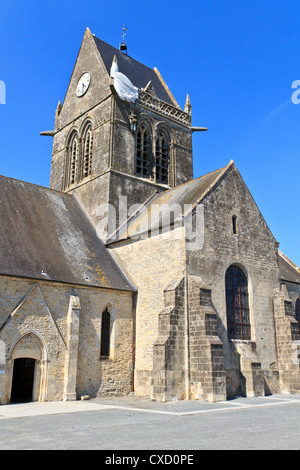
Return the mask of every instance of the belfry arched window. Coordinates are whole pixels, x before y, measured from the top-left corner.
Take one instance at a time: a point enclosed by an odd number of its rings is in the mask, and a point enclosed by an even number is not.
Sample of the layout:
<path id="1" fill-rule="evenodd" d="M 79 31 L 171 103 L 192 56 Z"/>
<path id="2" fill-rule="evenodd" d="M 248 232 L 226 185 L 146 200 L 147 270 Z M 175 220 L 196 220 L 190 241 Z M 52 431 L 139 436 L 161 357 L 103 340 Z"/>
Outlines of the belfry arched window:
<path id="1" fill-rule="evenodd" d="M 93 142 L 92 125 L 93 124 L 89 123 L 85 130 L 83 138 L 83 160 L 82 177 L 84 178 L 91 175 L 92 171 L 92 160 Z"/>
<path id="2" fill-rule="evenodd" d="M 166 184 L 168 184 L 168 178 L 169 156 L 169 140 L 165 132 L 162 129 L 157 136 L 156 142 L 155 163 L 155 174 L 156 182 Z"/>
<path id="3" fill-rule="evenodd" d="M 111 316 L 109 311 L 107 307 L 103 312 L 102 314 L 101 321 L 101 341 L 100 348 L 101 346 L 100 355 L 102 357 L 109 357 L 110 353 L 110 342 L 111 320 Z"/>
<path id="4" fill-rule="evenodd" d="M 226 272 L 226 302 L 227 316 L 228 338 L 231 339 L 250 340 L 251 338 L 250 311 L 249 306 L 248 282 L 245 274 L 242 269 L 235 265 L 231 265 Z"/>
<path id="5" fill-rule="evenodd" d="M 138 128 L 137 133 L 137 144 L 136 167 L 136 172 L 139 176 L 147 178 L 150 176 L 150 167 L 151 149 L 151 145 L 150 132 L 145 124 L 141 124 Z"/>
<path id="6" fill-rule="evenodd" d="M 70 167 L 69 172 L 69 184 L 71 185 L 75 183 L 77 179 L 78 164 L 79 148 L 78 136 L 77 132 L 74 132 L 71 136 L 69 143 L 68 149 L 69 155 L 69 163 Z"/>

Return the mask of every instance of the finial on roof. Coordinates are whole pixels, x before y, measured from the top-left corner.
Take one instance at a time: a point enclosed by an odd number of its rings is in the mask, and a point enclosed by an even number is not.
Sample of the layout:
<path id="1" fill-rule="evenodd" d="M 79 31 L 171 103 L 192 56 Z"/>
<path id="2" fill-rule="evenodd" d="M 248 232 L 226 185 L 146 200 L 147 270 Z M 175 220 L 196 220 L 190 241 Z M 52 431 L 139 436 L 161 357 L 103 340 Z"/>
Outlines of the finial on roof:
<path id="1" fill-rule="evenodd" d="M 62 105 L 61 104 L 61 100 L 59 100 L 56 111 L 56 114 L 59 115 L 61 111 Z"/>
<path id="2" fill-rule="evenodd" d="M 89 27 L 86 27 L 85 35 L 86 33 L 88 36 L 92 36 L 91 29 L 90 31 Z"/>
<path id="3" fill-rule="evenodd" d="M 187 96 L 184 110 L 187 114 L 191 115 L 192 106 L 191 105 L 189 94 L 187 94 Z"/>
<path id="4" fill-rule="evenodd" d="M 125 24 L 124 24 L 122 29 L 123 31 L 122 38 L 122 42 L 120 43 L 119 50 L 123 52 L 126 52 L 127 55 L 127 46 L 125 41 L 125 37 L 127 33 L 128 29 L 128 28 L 125 27 Z"/>

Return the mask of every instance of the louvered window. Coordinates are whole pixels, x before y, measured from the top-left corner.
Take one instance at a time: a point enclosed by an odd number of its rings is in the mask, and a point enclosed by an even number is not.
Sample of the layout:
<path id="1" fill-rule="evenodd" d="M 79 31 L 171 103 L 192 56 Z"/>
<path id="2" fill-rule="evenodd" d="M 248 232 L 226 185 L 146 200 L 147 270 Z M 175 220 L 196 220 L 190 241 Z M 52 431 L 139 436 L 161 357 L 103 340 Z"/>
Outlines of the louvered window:
<path id="1" fill-rule="evenodd" d="M 78 155 L 79 150 L 78 139 L 78 134 L 74 133 L 71 138 L 70 143 L 69 149 L 70 155 L 70 181 L 69 179 L 70 184 L 74 184 L 76 181 L 77 175 Z"/>
<path id="2" fill-rule="evenodd" d="M 90 124 L 86 129 L 83 141 L 83 177 L 86 177 L 91 175 L 92 171 L 92 160 L 93 142 L 92 127 Z"/>
<path id="3" fill-rule="evenodd" d="M 150 165 L 151 147 L 150 134 L 146 126 L 143 124 L 139 126 L 137 133 L 137 151 L 136 168 L 136 174 L 142 177 L 148 178 L 150 174 Z"/>
<path id="4" fill-rule="evenodd" d="M 156 182 L 162 183 L 164 184 L 168 184 L 168 177 L 169 155 L 169 145 L 168 140 L 164 132 L 159 132 L 156 143 L 156 160 L 155 164 L 156 170 Z"/>

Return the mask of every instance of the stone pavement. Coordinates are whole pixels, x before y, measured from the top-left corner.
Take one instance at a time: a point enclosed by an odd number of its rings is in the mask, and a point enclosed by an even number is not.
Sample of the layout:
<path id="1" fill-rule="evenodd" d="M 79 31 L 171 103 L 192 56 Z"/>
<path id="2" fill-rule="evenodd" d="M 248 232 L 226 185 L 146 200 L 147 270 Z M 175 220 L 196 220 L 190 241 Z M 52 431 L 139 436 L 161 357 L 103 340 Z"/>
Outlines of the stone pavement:
<path id="1" fill-rule="evenodd" d="M 147 399 L 133 396 L 121 397 L 107 397 L 85 401 L 14 404 L 0 406 L 0 449 L 58 449 L 137 450 L 166 449 L 170 450 L 191 449 L 199 450 L 216 449 L 276 449 L 281 450 L 300 449 L 300 395 L 275 395 L 261 398 L 238 398 L 224 402 L 206 403 L 195 401 L 177 401 L 165 403 L 153 402 Z"/>
<path id="2" fill-rule="evenodd" d="M 178 416 L 225 412 L 236 410 L 237 408 L 244 409 L 285 406 L 289 404 L 298 404 L 300 408 L 300 395 L 274 395 L 266 397 L 250 398 L 238 397 L 234 399 L 226 401 L 214 403 L 195 401 L 175 401 L 164 403 L 152 401 L 146 398 L 129 395 L 125 397 L 104 397 L 87 400 L 50 402 L 35 402 L 16 404 L 0 405 L 0 419 L 10 419 L 15 418 L 46 415 L 72 413 L 107 410 L 112 409 L 120 409 L 145 413 L 154 413 L 164 415 L 169 415 Z"/>

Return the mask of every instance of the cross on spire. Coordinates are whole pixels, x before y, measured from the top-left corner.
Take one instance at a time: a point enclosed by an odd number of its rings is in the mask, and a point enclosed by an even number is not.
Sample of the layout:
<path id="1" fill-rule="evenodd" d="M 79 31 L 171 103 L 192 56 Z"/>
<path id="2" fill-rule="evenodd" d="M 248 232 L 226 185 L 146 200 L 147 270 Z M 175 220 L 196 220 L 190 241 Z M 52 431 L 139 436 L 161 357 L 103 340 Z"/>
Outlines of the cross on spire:
<path id="1" fill-rule="evenodd" d="M 125 37 L 127 34 L 128 28 L 125 27 L 125 24 L 124 24 L 122 29 L 123 31 L 122 38 L 122 42 L 125 43 Z"/>

